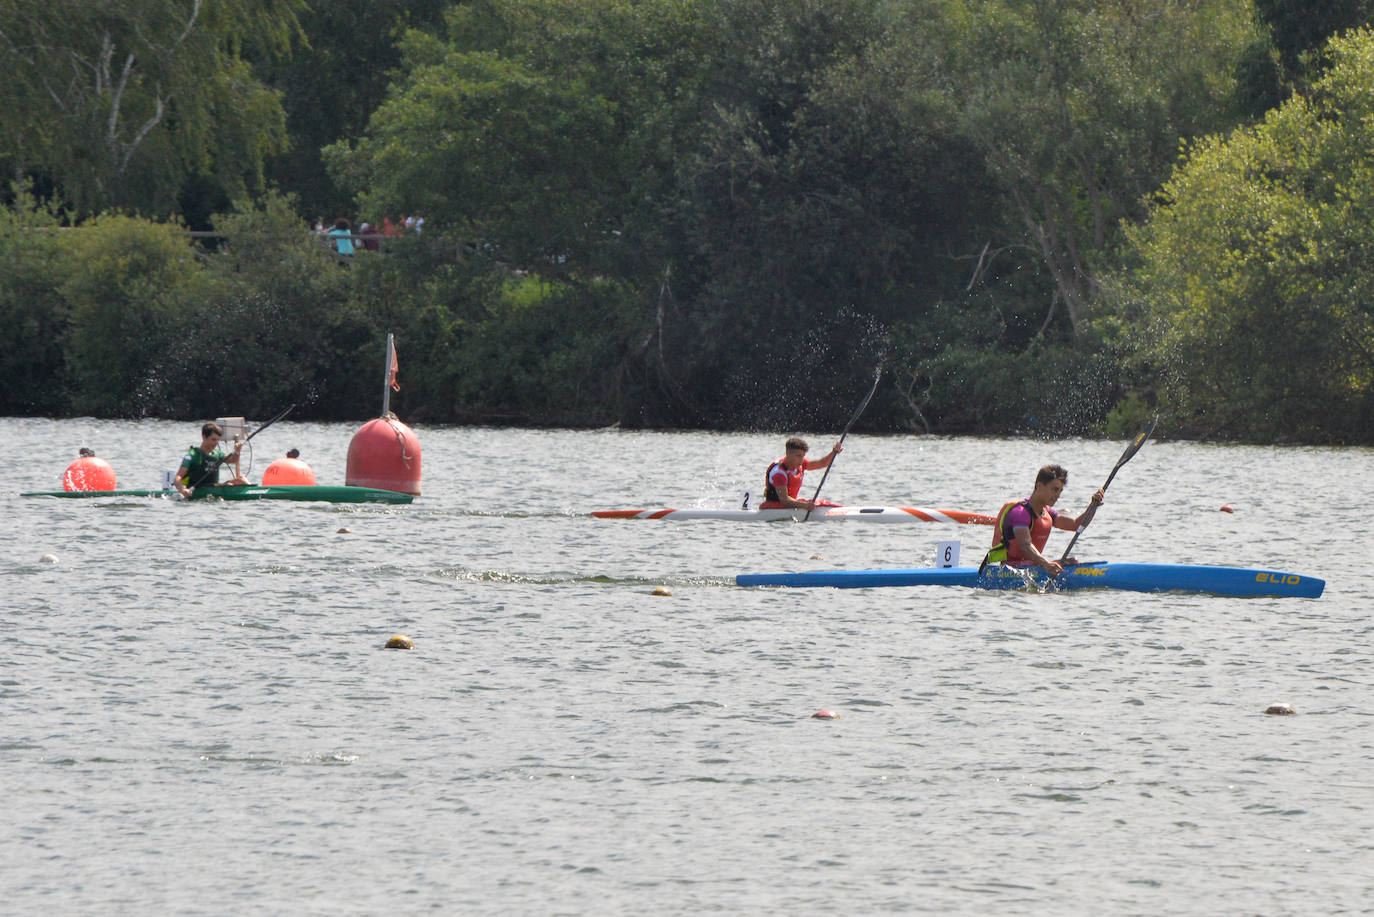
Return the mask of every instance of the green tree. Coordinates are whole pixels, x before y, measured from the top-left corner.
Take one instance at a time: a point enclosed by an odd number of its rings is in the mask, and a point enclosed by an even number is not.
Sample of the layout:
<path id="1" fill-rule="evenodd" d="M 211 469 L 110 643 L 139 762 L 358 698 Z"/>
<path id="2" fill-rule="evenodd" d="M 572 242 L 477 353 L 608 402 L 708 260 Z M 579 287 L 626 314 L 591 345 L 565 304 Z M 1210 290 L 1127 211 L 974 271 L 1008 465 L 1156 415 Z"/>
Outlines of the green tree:
<path id="1" fill-rule="evenodd" d="M 63 414 L 67 409 L 70 397 L 71 378 L 65 351 L 69 312 L 66 301 L 57 293 L 65 270 L 61 251 L 60 215 L 54 207 L 37 202 L 26 185 L 14 188 L 15 205 L 9 210 L 0 210 L 0 324 L 7 332 L 0 340 L 0 378 L 6 381 L 0 389 L 0 414 Z"/>
<path id="2" fill-rule="evenodd" d="M 1134 328 L 1140 366 L 1158 381 L 1162 401 L 1176 429 L 1204 436 L 1258 440 L 1370 441 L 1374 419 L 1374 193 L 1374 33 L 1362 29 L 1329 43 L 1330 69 L 1307 97 L 1295 96 L 1256 127 L 1195 142 L 1151 209 L 1149 223 L 1129 233 L 1137 264 L 1116 291 L 1123 334 Z"/>
<path id="3" fill-rule="evenodd" d="M 1054 284 L 1046 322 L 1060 303 L 1073 334 L 1082 333 L 1099 271 L 1110 264 L 1122 220 L 1140 216 L 1140 203 L 1167 175 L 1181 139 L 1231 127 L 1237 122 L 1235 70 L 1242 56 L 1258 37 L 1250 2 L 1238 0 L 1200 5 L 1149 0 L 1001 0 L 984 4 L 949 3 L 935 26 L 946 31 L 939 40 L 951 57 L 937 75 L 958 111 L 958 130 L 980 150 L 1007 203 L 1005 222 L 987 228 L 994 247 L 1030 252 Z"/>
<path id="4" fill-rule="evenodd" d="M 117 215 L 106 215 L 88 221 L 79 229 L 67 230 L 62 234 L 61 261 L 63 276 L 56 290 L 69 309 L 68 359 L 74 383 L 71 407 L 75 412 L 107 417 L 154 416 L 165 412 L 183 387 L 195 384 L 172 370 L 187 359 L 189 351 L 183 339 L 185 306 L 211 297 L 209 283 L 181 226 L 173 223 L 160 224 Z"/>
<path id="5" fill-rule="evenodd" d="M 384 100 L 394 71 L 400 64 L 399 40 L 408 28 L 433 29 L 441 27 L 443 10 L 452 5 L 452 0 L 369 0 L 363 3 L 311 3 L 299 14 L 303 39 L 289 56 L 277 56 L 255 61 L 255 73 L 281 95 L 291 147 L 271 158 L 267 172 L 278 187 L 292 191 L 304 216 L 354 216 L 356 210 L 350 192 L 337 186 L 329 177 L 321 157 L 321 149 L 341 139 L 361 137 L 373 112 Z M 363 219 L 377 220 L 380 215 L 360 214 L 355 224 Z"/>
<path id="6" fill-rule="evenodd" d="M 6 105 L 0 108 L 0 157 L 13 172 L 41 174 L 51 180 L 80 216 L 116 207 L 161 217 L 176 212 L 183 181 L 191 177 L 213 175 L 231 200 L 260 185 L 265 157 L 283 148 L 286 138 L 278 96 L 255 79 L 243 55 L 249 52 L 262 56 L 284 53 L 298 31 L 296 16 L 305 0 L 246 0 L 235 4 L 183 0 L 0 0 L 0 62 L 7 77 Z"/>

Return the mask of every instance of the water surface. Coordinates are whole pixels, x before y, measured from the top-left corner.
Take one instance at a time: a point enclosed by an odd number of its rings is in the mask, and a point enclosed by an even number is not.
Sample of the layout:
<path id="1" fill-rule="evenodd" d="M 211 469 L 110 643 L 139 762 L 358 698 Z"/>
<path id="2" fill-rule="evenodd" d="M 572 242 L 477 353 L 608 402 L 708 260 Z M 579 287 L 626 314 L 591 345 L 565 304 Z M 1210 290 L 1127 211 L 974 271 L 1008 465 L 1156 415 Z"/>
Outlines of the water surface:
<path id="1" fill-rule="evenodd" d="M 153 487 L 198 435 L 192 424 L 0 419 L 7 466 L 0 474 L 0 786 L 0 911 L 11 913 L 964 914 L 1310 914 L 1364 911 L 1374 890 L 1374 731 L 1371 727 L 1371 583 L 1358 537 L 1374 499 L 1374 451 L 1150 443 L 1120 472 L 1076 553 L 1087 560 L 1238 564 L 1323 576 L 1329 585 L 1317 601 L 1118 593 L 1012 594 L 945 589 L 783 590 L 734 587 L 736 572 L 934 564 L 936 541 L 960 538 L 966 563 L 982 555 L 988 529 L 913 525 L 602 521 L 585 515 L 594 508 L 730 506 L 781 451 L 782 435 L 421 428 L 424 496 L 411 506 L 29 499 L 19 492 L 52 489 L 82 444 L 112 461 L 123 487 Z M 1052 460 L 1072 469 L 1062 508 L 1077 513 L 1120 455 L 1125 443 L 853 435 L 825 486 L 835 501 L 991 511 L 1028 491 L 1035 467 Z M 253 441 L 255 480 L 271 458 L 297 446 L 324 484 L 341 484 L 351 426 L 281 422 Z M 393 632 L 414 638 L 413 652 L 382 649 Z M 1265 716 L 1273 702 L 1292 703 L 1298 716 Z"/>

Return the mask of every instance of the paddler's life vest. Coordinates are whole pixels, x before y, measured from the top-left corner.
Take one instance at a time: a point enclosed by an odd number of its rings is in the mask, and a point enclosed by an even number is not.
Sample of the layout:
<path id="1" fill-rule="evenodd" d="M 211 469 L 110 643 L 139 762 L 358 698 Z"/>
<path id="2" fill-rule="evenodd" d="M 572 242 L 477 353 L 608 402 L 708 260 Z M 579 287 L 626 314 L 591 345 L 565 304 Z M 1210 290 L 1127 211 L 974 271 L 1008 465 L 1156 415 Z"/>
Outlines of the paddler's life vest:
<path id="1" fill-rule="evenodd" d="M 191 446 L 181 464 L 186 468 L 186 486 L 193 488 L 217 485 L 219 478 L 219 469 L 228 455 L 221 450 L 217 450 L 212 454 L 205 453 L 197 446 Z"/>
<path id="2" fill-rule="evenodd" d="M 765 481 L 764 502 L 780 503 L 781 499 L 772 481 L 774 470 L 781 468 L 787 476 L 787 491 L 789 497 L 797 498 L 800 491 L 805 468 L 804 463 L 794 471 L 786 469 L 785 456 L 771 464 L 765 472 Z"/>
<path id="3" fill-rule="evenodd" d="M 1031 517 L 1030 538 L 1036 550 L 1043 551 L 1054 525 L 1055 513 L 1047 507 L 1045 512 L 1037 516 L 1034 511 L 1030 497 L 1022 500 L 1007 503 L 1001 508 L 994 527 L 992 547 L 985 556 L 979 568 L 980 575 L 989 564 L 1010 561 L 1014 562 L 1027 560 L 1021 554 L 1008 518 L 1011 510 L 1019 506 L 1024 506 Z"/>

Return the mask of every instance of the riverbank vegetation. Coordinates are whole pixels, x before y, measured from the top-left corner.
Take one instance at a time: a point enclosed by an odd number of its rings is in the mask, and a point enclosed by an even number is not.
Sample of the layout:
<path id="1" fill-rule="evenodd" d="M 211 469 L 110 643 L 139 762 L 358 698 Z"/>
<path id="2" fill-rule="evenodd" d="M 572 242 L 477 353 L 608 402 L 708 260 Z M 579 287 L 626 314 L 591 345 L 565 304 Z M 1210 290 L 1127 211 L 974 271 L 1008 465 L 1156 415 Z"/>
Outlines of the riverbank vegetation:
<path id="1" fill-rule="evenodd" d="M 1293 0 L 1219 0 L 1205 5 L 1089 0 L 481 0 L 314 6 L 291 0 L 213 6 L 194 0 L 132 0 L 105 6 L 2 0 L 0 39 L 16 102 L 0 113 L 0 165 L 14 179 L 0 223 L 0 413 L 119 416 L 268 415 L 294 401 L 298 418 L 356 419 L 376 408 L 384 334 L 396 333 L 403 372 L 393 408 L 415 422 L 825 429 L 841 426 L 882 362 L 886 379 L 860 425 L 869 430 L 1120 435 L 1156 411 L 1166 435 L 1251 441 L 1374 442 L 1374 245 L 1374 138 L 1370 135 L 1374 40 L 1358 4 L 1320 17 Z M 306 229 L 320 213 L 373 224 L 423 214 L 423 231 L 385 238 L 383 250 L 340 257 Z"/>

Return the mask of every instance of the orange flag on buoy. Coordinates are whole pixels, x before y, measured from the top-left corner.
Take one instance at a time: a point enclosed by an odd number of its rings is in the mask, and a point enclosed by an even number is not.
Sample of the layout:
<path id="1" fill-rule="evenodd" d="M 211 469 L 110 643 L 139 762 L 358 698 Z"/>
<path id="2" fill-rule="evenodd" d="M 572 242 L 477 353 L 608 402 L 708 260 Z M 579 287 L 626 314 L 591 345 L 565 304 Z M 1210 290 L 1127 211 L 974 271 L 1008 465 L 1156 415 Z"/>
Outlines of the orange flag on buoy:
<path id="1" fill-rule="evenodd" d="M 390 389 L 399 392 L 401 388 L 397 380 L 398 366 L 398 362 L 394 342 L 389 336 L 388 342 L 389 378 Z"/>

